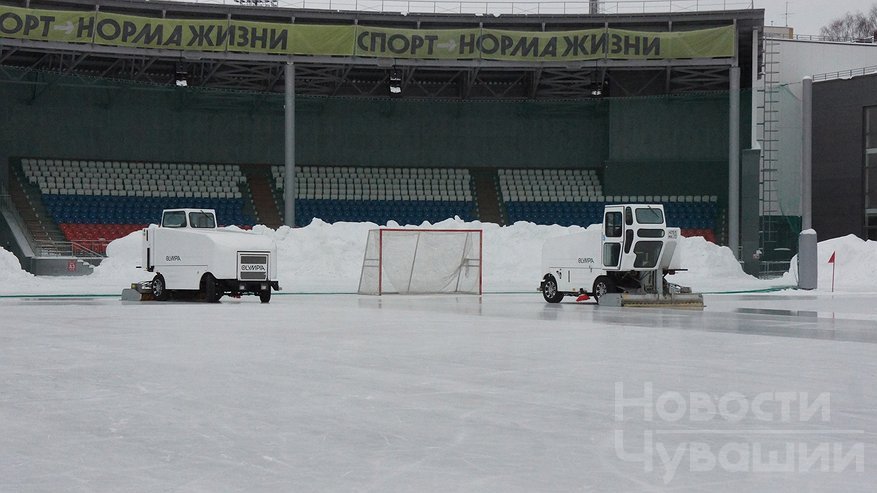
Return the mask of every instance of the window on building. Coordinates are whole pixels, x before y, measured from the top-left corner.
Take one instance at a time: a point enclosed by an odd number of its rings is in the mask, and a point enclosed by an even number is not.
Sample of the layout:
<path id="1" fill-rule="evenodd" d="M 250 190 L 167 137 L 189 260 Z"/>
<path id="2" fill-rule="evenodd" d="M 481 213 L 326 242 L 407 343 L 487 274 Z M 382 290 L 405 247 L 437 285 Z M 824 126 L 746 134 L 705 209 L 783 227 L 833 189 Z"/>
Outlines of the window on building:
<path id="1" fill-rule="evenodd" d="M 867 238 L 873 240 L 877 240 L 877 106 L 865 107 L 865 149 L 864 164 L 865 168 L 864 173 L 865 233 Z"/>

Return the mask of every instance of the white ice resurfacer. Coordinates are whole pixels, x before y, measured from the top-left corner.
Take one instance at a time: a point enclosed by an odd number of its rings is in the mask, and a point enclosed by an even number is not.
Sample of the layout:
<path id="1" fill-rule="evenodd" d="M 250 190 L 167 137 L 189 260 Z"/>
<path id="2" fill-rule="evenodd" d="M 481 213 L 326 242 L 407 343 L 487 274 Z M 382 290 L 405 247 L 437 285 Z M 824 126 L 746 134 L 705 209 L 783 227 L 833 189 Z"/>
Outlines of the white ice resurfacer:
<path id="1" fill-rule="evenodd" d="M 603 216 L 603 223 L 600 228 L 592 227 L 584 232 L 547 240 L 543 247 L 542 264 L 543 276 L 539 288 L 548 303 L 558 303 L 566 296 L 577 296 L 580 300 L 594 297 L 600 305 L 619 306 L 669 306 L 695 308 L 703 308 L 703 295 L 691 293 L 691 289 L 666 282 L 665 276 L 682 270 L 676 250 L 680 236 L 680 229 L 666 226 L 663 206 L 650 204 L 605 205 Z"/>
<path id="2" fill-rule="evenodd" d="M 237 297 L 244 294 L 258 295 L 263 303 L 270 302 L 271 290 L 280 290 L 277 278 L 277 250 L 274 241 L 265 236 L 245 231 L 235 231 L 217 228 L 215 211 L 211 209 L 173 209 L 163 211 L 161 225 L 151 225 L 143 230 L 141 269 L 154 275 L 152 280 L 133 284 L 131 289 L 123 293 L 123 300 L 166 300 L 172 297 L 203 298 L 210 302 L 217 302 L 224 295 Z"/>

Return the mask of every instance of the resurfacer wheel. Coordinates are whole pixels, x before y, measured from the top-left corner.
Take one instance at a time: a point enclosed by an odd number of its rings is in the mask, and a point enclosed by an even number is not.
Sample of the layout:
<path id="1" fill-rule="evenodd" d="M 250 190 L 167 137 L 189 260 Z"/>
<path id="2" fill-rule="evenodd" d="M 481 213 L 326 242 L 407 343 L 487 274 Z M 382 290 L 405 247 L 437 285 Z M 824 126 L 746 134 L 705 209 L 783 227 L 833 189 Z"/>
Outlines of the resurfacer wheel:
<path id="1" fill-rule="evenodd" d="M 271 289 L 269 286 L 269 288 L 260 292 L 259 297 L 261 302 L 264 303 L 269 303 L 271 298 Z"/>
<path id="2" fill-rule="evenodd" d="M 157 301 L 166 301 L 168 298 L 168 294 L 164 278 L 159 274 L 154 277 L 152 284 L 152 293 L 154 297 Z"/>
<path id="3" fill-rule="evenodd" d="M 542 293 L 544 298 L 546 302 L 551 303 L 559 303 L 564 297 L 563 293 L 559 292 L 556 280 L 553 276 L 549 276 L 543 281 Z"/>
<path id="4" fill-rule="evenodd" d="M 595 299 L 599 302 L 599 298 L 606 294 L 616 292 L 616 286 L 613 280 L 607 276 L 600 276 L 595 279 L 592 293 Z"/>
<path id="5" fill-rule="evenodd" d="M 212 274 L 208 273 L 204 277 L 204 290 L 206 297 L 206 301 L 209 303 L 217 303 L 222 295 L 217 288 L 217 283 L 215 278 Z"/>

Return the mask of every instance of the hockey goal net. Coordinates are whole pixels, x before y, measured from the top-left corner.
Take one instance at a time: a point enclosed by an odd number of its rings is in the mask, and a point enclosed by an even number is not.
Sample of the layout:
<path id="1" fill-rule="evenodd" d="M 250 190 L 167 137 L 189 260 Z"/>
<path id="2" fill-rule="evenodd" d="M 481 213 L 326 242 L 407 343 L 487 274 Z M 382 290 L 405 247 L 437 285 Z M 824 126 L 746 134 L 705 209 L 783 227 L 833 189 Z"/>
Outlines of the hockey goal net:
<path id="1" fill-rule="evenodd" d="M 482 294 L 482 230 L 393 229 L 383 228 L 369 231 L 359 287 L 359 294 L 430 294 L 443 293 L 466 294 Z"/>

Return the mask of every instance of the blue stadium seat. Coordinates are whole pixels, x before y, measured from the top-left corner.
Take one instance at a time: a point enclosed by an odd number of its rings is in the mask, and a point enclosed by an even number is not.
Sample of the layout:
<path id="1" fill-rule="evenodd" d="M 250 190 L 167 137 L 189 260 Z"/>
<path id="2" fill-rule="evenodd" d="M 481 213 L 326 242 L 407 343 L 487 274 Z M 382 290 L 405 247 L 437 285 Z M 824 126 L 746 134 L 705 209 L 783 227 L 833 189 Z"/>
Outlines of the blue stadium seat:
<path id="1" fill-rule="evenodd" d="M 50 215 L 59 223 L 99 224 L 142 224 L 157 223 L 160 219 L 162 210 L 166 208 L 195 207 L 216 209 L 220 223 L 225 224 L 251 225 L 255 223 L 255 219 L 243 213 L 243 199 L 210 199 L 171 197 L 135 197 L 55 195 L 48 194 L 43 196 L 44 203 Z"/>

